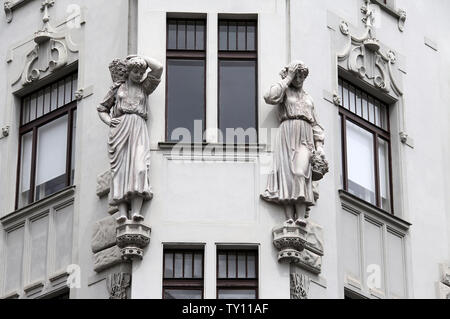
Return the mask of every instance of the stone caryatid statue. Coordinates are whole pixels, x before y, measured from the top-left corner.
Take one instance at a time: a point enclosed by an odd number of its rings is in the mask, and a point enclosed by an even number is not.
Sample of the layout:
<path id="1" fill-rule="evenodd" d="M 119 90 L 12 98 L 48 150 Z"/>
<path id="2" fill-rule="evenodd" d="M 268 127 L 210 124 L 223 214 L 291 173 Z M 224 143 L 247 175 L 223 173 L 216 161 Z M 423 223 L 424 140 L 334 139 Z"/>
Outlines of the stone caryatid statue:
<path id="1" fill-rule="evenodd" d="M 141 212 L 143 201 L 152 199 L 152 192 L 149 180 L 150 156 L 150 141 L 146 121 L 148 117 L 148 107 L 147 103 L 148 97 L 156 88 L 159 84 L 163 70 L 163 65 L 153 59 L 147 57 L 134 55 L 128 56 L 125 60 L 115 59 L 109 66 L 113 82 L 112 86 L 106 96 L 97 109 L 100 119 L 110 127 L 108 143 L 108 150 L 110 162 L 111 182 L 111 204 L 118 207 L 121 215 L 116 219 L 120 224 L 128 221 L 128 211 L 130 206 L 132 220 L 141 222 L 144 218 Z"/>
<path id="2" fill-rule="evenodd" d="M 303 84 L 309 73 L 308 69 L 302 61 L 294 61 L 287 66 L 280 73 L 282 80 L 272 86 L 264 97 L 267 104 L 278 105 L 280 121 L 281 122 L 276 139 L 273 164 L 275 168 L 269 177 L 267 188 L 261 196 L 264 200 L 284 206 L 287 224 L 305 227 L 307 223 L 306 219 L 310 207 L 314 206 L 317 198 L 315 192 L 315 182 L 321 179 L 328 170 L 328 164 L 325 159 L 323 147 L 324 143 L 324 131 L 318 122 L 315 113 L 313 99 L 303 88 Z"/>

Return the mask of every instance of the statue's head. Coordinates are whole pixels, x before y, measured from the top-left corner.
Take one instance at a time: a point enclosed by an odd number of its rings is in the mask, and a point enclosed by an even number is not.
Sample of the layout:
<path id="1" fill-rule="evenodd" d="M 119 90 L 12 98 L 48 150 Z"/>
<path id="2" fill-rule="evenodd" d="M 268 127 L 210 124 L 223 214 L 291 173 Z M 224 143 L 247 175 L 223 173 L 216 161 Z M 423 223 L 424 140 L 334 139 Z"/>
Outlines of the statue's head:
<path id="1" fill-rule="evenodd" d="M 140 83 L 148 67 L 146 62 L 143 58 L 136 56 L 127 59 L 127 68 L 128 76 L 133 82 Z"/>
<path id="2" fill-rule="evenodd" d="M 280 73 L 281 76 L 283 80 L 287 77 L 288 71 L 291 68 L 297 67 L 297 72 L 294 78 L 291 83 L 291 85 L 297 88 L 300 88 L 303 84 L 304 80 L 308 77 L 309 73 L 309 69 L 308 68 L 302 61 L 298 60 L 293 60 L 290 64 L 283 68 L 283 69 Z"/>

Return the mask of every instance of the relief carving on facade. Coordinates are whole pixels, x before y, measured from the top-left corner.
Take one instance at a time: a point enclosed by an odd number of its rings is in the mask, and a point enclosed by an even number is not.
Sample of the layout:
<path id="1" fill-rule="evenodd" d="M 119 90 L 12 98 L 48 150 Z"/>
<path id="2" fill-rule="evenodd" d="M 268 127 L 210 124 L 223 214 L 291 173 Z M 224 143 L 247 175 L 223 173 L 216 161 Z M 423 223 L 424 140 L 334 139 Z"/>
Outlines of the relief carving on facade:
<path id="1" fill-rule="evenodd" d="M 438 281 L 437 287 L 438 285 L 438 298 L 441 299 L 450 299 L 450 265 L 448 264 L 440 264 L 440 275 L 441 279 L 439 283 Z"/>
<path id="2" fill-rule="evenodd" d="M 20 6 L 21 6 L 33 0 L 5 0 L 4 3 L 4 9 L 7 23 L 11 23 L 13 19 L 13 11 Z"/>
<path id="3" fill-rule="evenodd" d="M 106 284 L 108 292 L 110 296 L 109 299 L 128 299 L 127 289 L 131 287 L 131 274 L 122 272 L 120 273 L 114 273 L 109 275 L 106 279 Z"/>
<path id="4" fill-rule="evenodd" d="M 310 278 L 307 276 L 303 274 L 293 273 L 291 273 L 290 278 L 290 299 L 308 299 L 308 296 L 310 284 Z"/>
<path id="5" fill-rule="evenodd" d="M 279 118 L 281 123 L 277 135 L 274 153 L 273 170 L 269 177 L 266 190 L 261 196 L 263 200 L 283 206 L 286 220 L 282 226 L 273 228 L 274 245 L 280 250 L 278 257 L 279 262 L 297 263 L 301 261 L 301 251 L 315 246 L 317 236 L 311 236 L 307 231 L 315 231 L 308 226 L 309 210 L 315 205 L 318 198 L 317 183 L 328 171 L 328 165 L 323 148 L 325 136 L 324 130 L 317 120 L 312 97 L 302 87 L 310 71 L 302 61 L 293 61 L 280 72 L 282 80 L 273 85 L 264 97 L 267 104 L 278 106 Z M 314 244 L 308 245 L 308 239 L 313 239 Z"/>
<path id="6" fill-rule="evenodd" d="M 361 11 L 363 15 L 362 21 L 364 24 L 364 31 L 362 35 L 357 35 L 354 29 L 345 21 L 341 21 L 339 28 L 341 33 L 346 39 L 344 47 L 337 55 L 339 66 L 351 72 L 362 80 L 388 94 L 395 98 L 401 97 L 403 93 L 396 71 L 396 65 L 398 61 L 396 52 L 382 45 L 376 37 L 375 31 L 376 19 L 374 7 L 370 0 L 366 0 L 365 4 L 362 6 Z"/>
<path id="7" fill-rule="evenodd" d="M 78 60 L 79 45 L 73 41 L 73 35 L 79 32 L 79 28 L 69 28 L 66 24 L 64 28 L 61 26 L 69 22 L 63 23 L 57 30 L 50 22 L 49 8 L 54 6 L 54 0 L 46 0 L 42 3 L 41 10 L 43 13 L 43 26 L 33 34 L 32 40 L 20 44 L 15 47 L 11 48 L 8 54 L 8 64 L 13 62 L 13 72 L 17 72 L 17 75 L 13 77 L 12 86 L 19 86 L 17 89 L 31 84 L 45 76 L 50 74 Z"/>

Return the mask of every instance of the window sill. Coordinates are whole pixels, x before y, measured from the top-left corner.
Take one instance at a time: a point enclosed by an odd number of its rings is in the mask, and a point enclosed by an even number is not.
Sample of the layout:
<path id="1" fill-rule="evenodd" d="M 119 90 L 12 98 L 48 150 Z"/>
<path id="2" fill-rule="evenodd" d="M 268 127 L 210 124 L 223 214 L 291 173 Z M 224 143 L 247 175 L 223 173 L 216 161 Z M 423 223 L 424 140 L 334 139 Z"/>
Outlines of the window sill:
<path id="1" fill-rule="evenodd" d="M 198 150 L 202 149 L 203 150 L 207 148 L 213 150 L 219 150 L 230 151 L 228 150 L 236 151 L 259 152 L 266 150 L 266 144 L 234 144 L 212 143 L 189 143 L 167 142 L 159 142 L 157 147 L 161 150 L 171 150 L 176 147 L 184 149 L 190 148 L 194 150 Z"/>
<path id="2" fill-rule="evenodd" d="M 40 200 L 26 206 L 13 212 L 8 214 L 0 219 L 1 224 L 5 225 L 10 224 L 14 222 L 23 218 L 29 214 L 43 207 L 45 207 L 54 202 L 67 197 L 73 196 L 75 192 L 75 186 L 69 186 L 58 192 Z"/>
<path id="3" fill-rule="evenodd" d="M 359 212 L 368 213 L 386 222 L 390 225 L 394 226 L 400 229 L 405 232 L 409 230 L 409 229 L 412 224 L 383 210 L 371 204 L 366 202 L 344 190 L 339 190 L 339 194 L 341 201 L 343 207 Z"/>

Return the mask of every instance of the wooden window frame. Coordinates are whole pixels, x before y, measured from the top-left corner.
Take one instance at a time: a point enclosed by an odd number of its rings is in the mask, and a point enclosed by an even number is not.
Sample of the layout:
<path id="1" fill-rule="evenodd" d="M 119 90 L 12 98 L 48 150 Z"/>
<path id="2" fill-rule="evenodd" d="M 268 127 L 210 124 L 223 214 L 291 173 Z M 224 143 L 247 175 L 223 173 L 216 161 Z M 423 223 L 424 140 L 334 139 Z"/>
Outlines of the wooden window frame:
<path id="1" fill-rule="evenodd" d="M 201 291 L 201 299 L 204 299 L 204 250 L 203 248 L 195 249 L 196 248 L 188 249 L 177 249 L 165 248 L 163 252 L 163 275 L 162 296 L 163 300 L 165 297 L 165 289 L 192 290 L 196 290 Z M 179 278 L 175 278 L 175 275 L 171 278 L 166 278 L 165 273 L 166 253 L 173 254 L 173 272 L 175 273 L 175 254 L 183 254 L 182 271 L 184 277 L 185 255 L 188 254 L 192 254 L 192 278 Z M 194 255 L 200 253 L 202 256 L 202 267 L 201 278 L 194 278 Z"/>
<path id="2" fill-rule="evenodd" d="M 218 90 L 217 101 L 217 123 L 218 129 L 221 129 L 220 124 L 220 61 L 255 61 L 255 118 L 256 140 L 256 144 L 259 144 L 259 134 L 258 89 L 258 19 L 226 19 L 218 18 L 217 39 L 218 56 L 217 71 Z M 255 24 L 255 50 L 249 50 L 241 51 L 237 50 L 238 46 L 236 43 L 236 50 L 220 50 L 220 22 L 227 22 L 227 29 L 229 29 L 229 23 L 230 21 L 238 23 L 241 22 L 246 22 L 246 28 L 248 27 L 247 23 L 251 22 Z M 224 139 L 223 143 L 227 144 L 225 137 L 225 132 L 222 131 Z M 248 44 L 247 41 L 247 31 L 246 34 L 246 49 Z M 252 143 L 245 143 L 245 145 L 254 144 Z M 229 41 L 227 41 L 227 47 L 229 47 Z M 238 36 L 236 36 L 236 42 L 238 41 Z M 227 39 L 229 36 L 228 31 L 227 32 Z"/>
<path id="3" fill-rule="evenodd" d="M 74 113 L 77 108 L 77 104 L 76 100 L 72 100 L 72 101 L 45 114 L 25 124 L 21 124 L 19 129 L 18 160 L 16 174 L 16 187 L 15 210 L 19 210 L 19 199 L 21 172 L 22 156 L 22 139 L 25 134 L 32 132 L 31 158 L 30 177 L 30 192 L 27 204 L 24 204 L 22 208 L 32 204 L 35 202 L 35 191 L 37 155 L 38 130 L 45 125 L 64 116 L 68 115 L 67 124 L 66 165 L 65 177 L 66 187 L 71 186 L 72 166 L 72 143 L 73 135 Z M 67 78 L 74 75 L 70 73 L 70 75 L 52 83 L 47 86 L 36 91 L 22 98 L 20 116 L 20 123 L 23 123 L 23 103 L 25 99 L 41 91 L 45 91 L 47 87 L 51 87 L 56 83 Z M 71 85 L 72 89 L 71 96 L 73 96 L 73 85 Z M 45 101 L 44 99 L 43 105 L 45 105 Z"/>
<path id="4" fill-rule="evenodd" d="M 206 87 L 206 75 L 207 75 L 206 71 L 207 65 L 206 66 L 207 34 L 207 18 L 176 18 L 166 17 L 166 60 L 165 101 L 165 141 L 169 143 L 173 142 L 170 138 L 168 128 L 168 64 L 169 60 L 177 60 L 181 59 L 186 60 L 191 60 L 204 61 L 204 66 L 203 70 L 204 76 L 204 102 L 202 126 L 203 132 L 206 130 L 206 94 L 207 96 Z M 204 21 L 204 27 L 203 42 L 204 40 L 203 50 L 169 49 L 169 21 L 177 21 L 177 31 L 178 29 L 178 21 Z M 195 34 L 194 47 L 196 47 L 196 40 L 197 42 L 196 31 Z M 202 137 L 202 142 L 206 142 L 205 137 Z M 178 30 L 177 33 L 177 46 L 178 48 Z M 191 141 L 193 144 L 193 136 L 191 136 Z M 187 37 L 185 34 L 185 41 L 187 41 Z M 185 31 L 187 33 L 187 27 Z"/>
<path id="5" fill-rule="evenodd" d="M 372 134 L 373 138 L 374 164 L 373 162 L 375 177 L 375 191 L 376 203 L 374 206 L 390 214 L 394 215 L 393 183 L 392 178 L 392 156 L 390 132 L 389 106 L 384 103 L 366 91 L 350 82 L 340 77 L 338 82 L 350 84 L 363 93 L 369 98 L 385 105 L 386 109 L 386 113 L 387 129 L 384 129 L 372 123 L 344 107 L 342 101 L 339 107 L 339 114 L 341 118 L 342 157 L 343 185 L 344 191 L 349 192 L 348 173 L 347 142 L 347 121 Z M 389 170 L 388 179 L 390 202 L 390 211 L 386 211 L 382 208 L 381 195 L 380 167 L 379 158 L 379 139 L 384 140 L 388 145 L 388 168 Z M 358 197 L 361 201 L 367 202 L 365 200 Z M 366 202 L 372 206 L 374 204 Z M 341 98 L 343 93 L 341 92 Z"/>
<path id="6" fill-rule="evenodd" d="M 259 279 L 259 268 L 258 261 L 259 255 L 257 249 L 236 249 L 218 248 L 216 258 L 216 298 L 219 298 L 219 289 L 236 290 L 255 290 L 255 299 L 259 299 L 259 287 L 258 283 Z M 232 278 L 228 278 L 228 259 L 230 254 L 234 254 L 236 257 L 236 277 L 238 276 L 238 261 L 237 257 L 239 253 L 246 253 L 246 276 L 248 276 L 248 256 L 251 252 L 255 257 L 255 278 Z M 227 278 L 219 278 L 219 255 L 224 254 L 222 253 L 226 253 L 227 257 L 226 268 L 227 266 Z"/>

